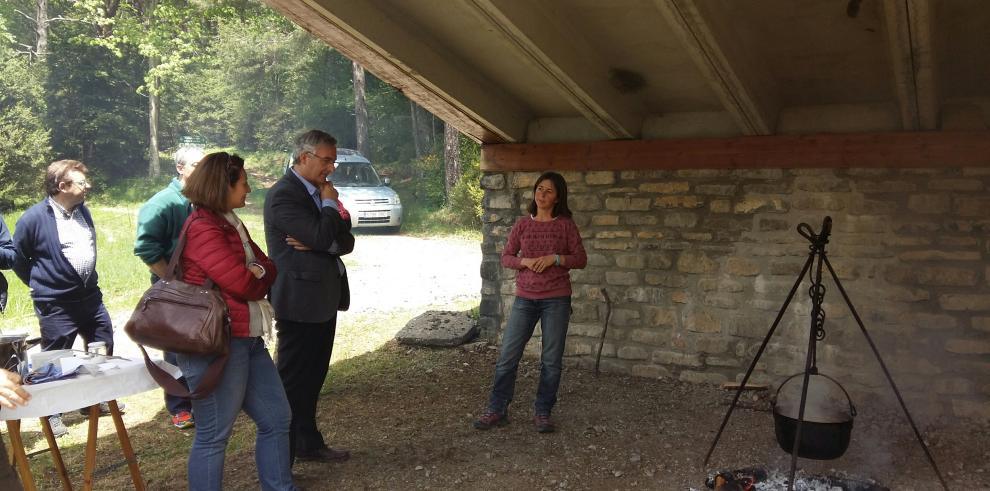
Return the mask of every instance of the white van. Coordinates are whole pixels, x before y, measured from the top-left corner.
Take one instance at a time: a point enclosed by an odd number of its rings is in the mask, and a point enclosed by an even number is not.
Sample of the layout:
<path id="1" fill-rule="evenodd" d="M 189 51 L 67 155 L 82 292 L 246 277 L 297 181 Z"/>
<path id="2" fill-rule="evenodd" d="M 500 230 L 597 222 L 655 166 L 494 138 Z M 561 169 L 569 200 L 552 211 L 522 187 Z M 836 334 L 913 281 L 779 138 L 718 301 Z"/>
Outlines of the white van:
<path id="1" fill-rule="evenodd" d="M 403 210 L 398 194 L 389 187 L 389 179 L 380 177 L 369 160 L 355 150 L 337 147 L 336 169 L 328 178 L 339 192 L 339 199 L 350 213 L 353 228 L 379 228 L 392 233 L 399 233 L 402 224 Z"/>

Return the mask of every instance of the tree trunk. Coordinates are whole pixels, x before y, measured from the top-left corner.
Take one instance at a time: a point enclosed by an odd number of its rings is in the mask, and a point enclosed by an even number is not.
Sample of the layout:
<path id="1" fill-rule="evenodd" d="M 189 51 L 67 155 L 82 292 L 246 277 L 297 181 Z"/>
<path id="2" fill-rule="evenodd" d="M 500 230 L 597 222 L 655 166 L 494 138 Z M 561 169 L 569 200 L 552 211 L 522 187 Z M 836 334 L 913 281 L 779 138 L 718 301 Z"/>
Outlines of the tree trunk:
<path id="1" fill-rule="evenodd" d="M 36 15 L 35 22 L 36 38 L 35 55 L 37 59 L 43 59 L 47 56 L 48 38 L 48 0 L 36 0 Z"/>
<path id="2" fill-rule="evenodd" d="M 149 176 L 154 178 L 159 176 L 160 170 L 158 136 L 159 108 L 158 85 L 158 80 L 156 76 L 151 87 L 149 87 L 148 107 L 149 111 Z M 157 64 L 157 58 L 153 57 L 149 59 L 149 70 L 154 68 Z"/>
<path id="3" fill-rule="evenodd" d="M 423 157 L 422 145 L 420 138 L 420 132 L 417 114 L 417 107 L 416 103 L 409 99 L 411 123 L 412 136 L 414 143 L 415 155 L 416 159 Z"/>
<path id="4" fill-rule="evenodd" d="M 445 123 L 444 130 L 444 140 L 445 184 L 445 195 L 449 203 L 451 190 L 460 178 L 461 172 L 461 167 L 459 149 L 459 134 L 458 130 L 448 123 Z"/>
<path id="5" fill-rule="evenodd" d="M 362 66 L 356 62 L 352 62 L 354 97 L 357 148 L 358 152 L 366 157 L 370 157 L 368 142 L 368 117 L 367 106 L 365 96 L 365 72 Z"/>

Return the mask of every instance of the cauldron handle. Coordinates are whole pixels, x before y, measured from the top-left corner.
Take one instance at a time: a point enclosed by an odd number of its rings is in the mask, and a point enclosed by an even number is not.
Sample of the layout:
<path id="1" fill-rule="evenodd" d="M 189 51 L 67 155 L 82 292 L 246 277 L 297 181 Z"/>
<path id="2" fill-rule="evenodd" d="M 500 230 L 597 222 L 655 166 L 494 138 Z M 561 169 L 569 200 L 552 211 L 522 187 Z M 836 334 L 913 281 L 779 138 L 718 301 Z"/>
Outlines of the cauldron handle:
<path id="1" fill-rule="evenodd" d="M 815 374 L 824 377 L 830 380 L 843 391 L 849 404 L 850 411 L 850 415 L 854 417 L 858 414 L 850 396 L 844 387 L 835 379 L 825 374 L 818 372 L 820 373 Z M 778 387 L 774 397 L 774 405 L 776 406 L 777 401 L 779 398 L 779 393 L 783 386 L 793 378 L 804 374 L 804 372 L 800 372 L 789 377 L 782 382 Z"/>

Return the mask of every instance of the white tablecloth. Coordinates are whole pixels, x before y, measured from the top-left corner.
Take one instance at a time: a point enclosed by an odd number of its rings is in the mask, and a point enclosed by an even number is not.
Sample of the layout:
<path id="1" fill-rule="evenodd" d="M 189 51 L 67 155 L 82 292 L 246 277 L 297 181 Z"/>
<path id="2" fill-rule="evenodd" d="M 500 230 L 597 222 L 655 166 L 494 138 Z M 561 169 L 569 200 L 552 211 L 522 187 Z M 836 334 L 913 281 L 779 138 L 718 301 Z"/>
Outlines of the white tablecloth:
<path id="1" fill-rule="evenodd" d="M 0 420 L 38 418 L 58 413 L 72 411 L 99 403 L 155 389 L 159 387 L 147 370 L 143 359 L 133 360 L 115 359 L 116 367 L 94 374 L 80 374 L 73 378 L 34 385 L 23 386 L 33 396 L 28 404 L 14 409 L 0 408 Z M 154 362 L 168 371 L 173 372 L 177 368 L 160 360 Z"/>

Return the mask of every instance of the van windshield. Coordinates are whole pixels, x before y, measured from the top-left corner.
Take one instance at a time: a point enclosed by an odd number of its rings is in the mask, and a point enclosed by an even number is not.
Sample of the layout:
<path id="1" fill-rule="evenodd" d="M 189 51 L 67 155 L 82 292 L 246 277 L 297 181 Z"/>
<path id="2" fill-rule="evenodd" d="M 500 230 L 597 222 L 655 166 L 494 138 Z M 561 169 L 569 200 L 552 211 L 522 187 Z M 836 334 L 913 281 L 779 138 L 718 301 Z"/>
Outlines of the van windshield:
<path id="1" fill-rule="evenodd" d="M 371 164 L 363 163 L 340 163 L 333 173 L 329 178 L 334 184 L 334 186 L 345 187 L 374 187 L 381 186 L 381 182 L 378 175 Z"/>

